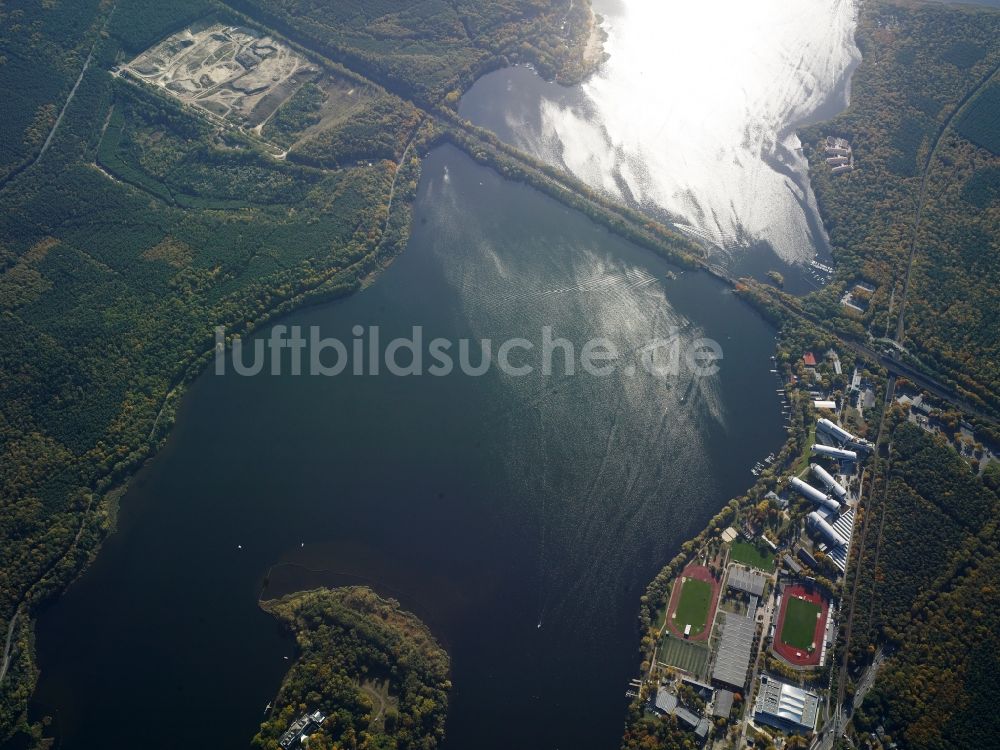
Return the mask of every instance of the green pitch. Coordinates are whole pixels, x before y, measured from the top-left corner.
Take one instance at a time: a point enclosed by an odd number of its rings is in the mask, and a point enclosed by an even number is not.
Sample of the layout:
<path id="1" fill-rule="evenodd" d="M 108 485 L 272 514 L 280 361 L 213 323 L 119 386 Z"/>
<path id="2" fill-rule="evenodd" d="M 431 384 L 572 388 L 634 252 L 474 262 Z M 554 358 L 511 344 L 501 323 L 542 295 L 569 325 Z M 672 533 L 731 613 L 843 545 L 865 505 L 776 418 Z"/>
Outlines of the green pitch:
<path id="1" fill-rule="evenodd" d="M 822 610 L 819 605 L 793 597 L 788 601 L 784 620 L 780 637 L 782 642 L 799 650 L 806 651 L 812 648 L 817 619 Z"/>
<path id="2" fill-rule="evenodd" d="M 734 542 L 731 547 L 731 561 L 747 565 L 769 573 L 774 571 L 775 565 L 775 559 L 773 554 L 761 548 L 746 542 Z"/>
<path id="3" fill-rule="evenodd" d="M 707 669 L 710 652 L 705 646 L 674 636 L 667 636 L 661 643 L 657 658 L 660 662 L 681 669 L 704 680 L 707 675 Z"/>
<path id="4" fill-rule="evenodd" d="M 712 586 L 705 581 L 689 578 L 683 582 L 679 601 L 673 617 L 672 625 L 682 633 L 687 625 L 691 625 L 691 635 L 697 635 L 704 631 L 712 598 Z"/>

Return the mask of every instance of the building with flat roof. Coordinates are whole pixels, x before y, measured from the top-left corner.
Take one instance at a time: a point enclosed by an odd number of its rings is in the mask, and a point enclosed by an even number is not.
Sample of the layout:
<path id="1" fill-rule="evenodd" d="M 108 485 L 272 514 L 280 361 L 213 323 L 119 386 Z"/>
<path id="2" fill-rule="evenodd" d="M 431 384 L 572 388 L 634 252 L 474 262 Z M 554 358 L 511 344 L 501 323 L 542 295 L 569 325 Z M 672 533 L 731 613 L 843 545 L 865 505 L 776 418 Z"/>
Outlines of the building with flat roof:
<path id="1" fill-rule="evenodd" d="M 657 691 L 653 704 L 653 709 L 658 713 L 664 716 L 670 715 L 674 716 L 680 726 L 694 733 L 699 739 L 703 740 L 708 736 L 709 726 L 707 719 L 692 712 L 679 704 L 677 696 L 669 691 L 666 687 L 661 686 Z"/>
<path id="2" fill-rule="evenodd" d="M 723 718 L 729 718 L 734 700 L 734 692 L 723 689 L 716 690 L 715 700 L 713 704 L 712 713 L 713 716 Z"/>
<path id="3" fill-rule="evenodd" d="M 719 611 L 719 621 L 722 628 L 722 632 L 712 673 L 712 679 L 740 690 L 744 687 L 752 654 L 752 648 L 756 630 L 755 620 L 745 616 Z"/>
<path id="4" fill-rule="evenodd" d="M 799 731 L 815 731 L 819 708 L 819 697 L 815 694 L 798 687 L 778 681 L 765 675 L 761 677 L 760 686 L 754 706 L 754 721 L 784 730 Z"/>
<path id="5" fill-rule="evenodd" d="M 327 717 L 321 711 L 317 710 L 310 714 L 304 714 L 291 725 L 282 735 L 279 740 L 280 747 L 286 750 L 293 747 L 304 738 L 320 727 Z"/>
<path id="6" fill-rule="evenodd" d="M 726 586 L 747 593 L 753 596 L 762 596 L 766 582 L 766 578 L 763 574 L 756 571 L 746 569 L 741 566 L 734 566 L 730 568 Z"/>
<path id="7" fill-rule="evenodd" d="M 793 559 L 787 552 L 782 558 L 785 565 L 792 573 L 798 575 L 802 573 L 802 566 Z"/>
<path id="8" fill-rule="evenodd" d="M 692 677 L 682 676 L 681 679 L 682 684 L 686 685 L 694 690 L 703 698 L 707 700 L 711 697 L 713 690 L 712 686 Z"/>

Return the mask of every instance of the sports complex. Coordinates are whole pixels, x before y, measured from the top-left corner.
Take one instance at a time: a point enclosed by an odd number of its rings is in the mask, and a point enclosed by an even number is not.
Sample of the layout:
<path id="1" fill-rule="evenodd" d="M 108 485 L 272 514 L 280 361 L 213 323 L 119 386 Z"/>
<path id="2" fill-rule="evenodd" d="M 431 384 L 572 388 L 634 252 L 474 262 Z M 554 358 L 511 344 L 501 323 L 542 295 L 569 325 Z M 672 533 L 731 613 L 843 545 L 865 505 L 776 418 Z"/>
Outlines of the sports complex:
<path id="1" fill-rule="evenodd" d="M 671 595 L 666 616 L 666 624 L 674 635 L 694 641 L 707 640 L 721 590 L 720 583 L 716 581 L 707 567 L 699 565 L 689 565 L 675 581 Z"/>
<path id="2" fill-rule="evenodd" d="M 774 653 L 791 665 L 803 667 L 820 665 L 822 656 L 825 632 L 829 611 L 829 601 L 815 589 L 801 584 L 785 586 L 777 620 L 772 649 Z"/>

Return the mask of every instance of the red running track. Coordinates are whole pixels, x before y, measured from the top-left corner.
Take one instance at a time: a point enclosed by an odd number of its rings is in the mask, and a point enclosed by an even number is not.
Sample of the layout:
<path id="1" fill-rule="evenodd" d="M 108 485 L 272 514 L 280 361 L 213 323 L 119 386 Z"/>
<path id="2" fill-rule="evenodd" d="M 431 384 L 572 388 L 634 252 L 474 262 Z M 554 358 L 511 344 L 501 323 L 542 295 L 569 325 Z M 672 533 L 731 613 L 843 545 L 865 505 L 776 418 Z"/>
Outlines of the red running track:
<path id="1" fill-rule="evenodd" d="M 776 625 L 775 637 L 772 646 L 774 652 L 789 663 L 796 666 L 814 666 L 819 665 L 825 636 L 826 625 L 829 613 L 829 602 L 814 588 L 799 584 L 784 587 L 782 601 Z M 821 615 L 817 620 L 813 638 L 816 648 L 811 652 L 798 650 L 796 647 L 783 643 L 781 639 L 783 631 L 785 617 L 788 604 L 792 597 L 803 599 L 821 607 Z"/>
<path id="2" fill-rule="evenodd" d="M 703 641 L 708 639 L 721 591 L 720 583 L 713 577 L 708 567 L 699 565 L 689 565 L 681 573 L 674 583 L 666 615 L 666 624 L 670 631 L 678 637 L 685 638 L 683 629 L 678 629 L 673 624 L 673 617 L 679 602 L 683 578 L 692 578 L 704 581 L 710 584 L 712 588 L 712 595 L 707 614 L 706 625 L 702 633 L 689 635 L 685 640 L 696 641 Z"/>

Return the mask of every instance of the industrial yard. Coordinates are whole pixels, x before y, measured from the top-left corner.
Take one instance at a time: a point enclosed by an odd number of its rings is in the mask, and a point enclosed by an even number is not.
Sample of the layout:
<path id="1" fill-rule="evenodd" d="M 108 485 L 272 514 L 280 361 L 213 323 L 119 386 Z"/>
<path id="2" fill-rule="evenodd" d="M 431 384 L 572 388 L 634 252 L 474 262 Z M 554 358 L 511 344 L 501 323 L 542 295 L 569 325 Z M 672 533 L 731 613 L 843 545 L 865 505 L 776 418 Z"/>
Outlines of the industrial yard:
<path id="1" fill-rule="evenodd" d="M 196 107 L 213 118 L 250 128 L 259 128 L 307 81 L 319 72 L 317 67 L 282 43 L 247 27 L 216 23 L 208 25 L 194 25 L 165 39 L 121 68 L 122 73 L 157 87 L 186 104 Z"/>

